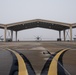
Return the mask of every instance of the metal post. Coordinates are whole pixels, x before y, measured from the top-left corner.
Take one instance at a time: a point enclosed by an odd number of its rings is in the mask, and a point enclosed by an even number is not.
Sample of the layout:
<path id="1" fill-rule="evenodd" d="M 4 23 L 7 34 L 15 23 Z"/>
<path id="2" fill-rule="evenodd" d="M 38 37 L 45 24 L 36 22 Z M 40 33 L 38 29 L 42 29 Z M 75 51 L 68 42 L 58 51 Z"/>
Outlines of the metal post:
<path id="1" fill-rule="evenodd" d="M 13 42 L 13 30 L 11 30 L 11 38 Z"/>
<path id="2" fill-rule="evenodd" d="M 66 41 L 65 34 L 65 30 L 63 30 L 64 41 Z"/>
<path id="3" fill-rule="evenodd" d="M 16 32 L 16 42 L 17 40 L 17 30 Z"/>
<path id="4" fill-rule="evenodd" d="M 59 37 L 61 40 L 61 31 L 59 31 Z"/>
<path id="5" fill-rule="evenodd" d="M 6 39 L 7 31 L 7 27 L 5 25 L 4 30 L 4 40 L 6 43 Z"/>
<path id="6" fill-rule="evenodd" d="M 72 25 L 70 25 L 70 41 L 72 41 Z"/>

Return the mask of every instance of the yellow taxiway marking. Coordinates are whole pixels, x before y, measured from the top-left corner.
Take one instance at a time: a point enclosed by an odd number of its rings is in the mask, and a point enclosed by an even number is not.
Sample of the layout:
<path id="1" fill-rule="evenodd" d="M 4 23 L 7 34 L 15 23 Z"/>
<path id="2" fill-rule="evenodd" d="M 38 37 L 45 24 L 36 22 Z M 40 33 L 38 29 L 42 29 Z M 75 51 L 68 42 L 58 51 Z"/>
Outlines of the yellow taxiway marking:
<path id="1" fill-rule="evenodd" d="M 13 52 L 16 56 L 18 60 L 19 68 L 18 75 L 28 75 L 28 71 L 27 70 L 26 65 L 23 59 L 17 52 L 10 49 L 7 49 L 12 52 Z"/>
<path id="2" fill-rule="evenodd" d="M 69 49 L 65 49 L 63 50 L 56 54 L 56 55 L 51 62 L 48 73 L 48 75 L 57 75 L 57 65 L 58 61 L 57 63 L 59 56 L 65 51 Z"/>

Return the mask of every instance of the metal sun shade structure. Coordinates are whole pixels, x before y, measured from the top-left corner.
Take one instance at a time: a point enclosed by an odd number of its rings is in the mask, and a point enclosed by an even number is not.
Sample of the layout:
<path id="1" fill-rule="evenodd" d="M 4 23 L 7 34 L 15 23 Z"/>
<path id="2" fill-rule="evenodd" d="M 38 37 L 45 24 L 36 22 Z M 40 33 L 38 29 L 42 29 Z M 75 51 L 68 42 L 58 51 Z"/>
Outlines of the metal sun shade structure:
<path id="1" fill-rule="evenodd" d="M 31 20 L 20 22 L 8 24 L 0 24 L 0 28 L 3 28 L 4 30 L 4 41 L 6 41 L 6 38 L 7 30 L 11 30 L 11 39 L 13 39 L 13 31 L 15 31 L 16 33 L 16 42 L 17 40 L 17 33 L 18 31 L 22 30 L 27 29 L 38 27 L 44 28 L 51 29 L 59 31 L 59 38 L 61 38 L 61 31 L 63 31 L 64 38 L 64 42 L 66 39 L 65 34 L 65 30 L 68 29 L 70 29 L 70 41 L 72 41 L 72 28 L 76 28 L 76 23 L 72 24 L 59 22 L 47 20 L 39 19 L 33 19 L 35 20 Z"/>

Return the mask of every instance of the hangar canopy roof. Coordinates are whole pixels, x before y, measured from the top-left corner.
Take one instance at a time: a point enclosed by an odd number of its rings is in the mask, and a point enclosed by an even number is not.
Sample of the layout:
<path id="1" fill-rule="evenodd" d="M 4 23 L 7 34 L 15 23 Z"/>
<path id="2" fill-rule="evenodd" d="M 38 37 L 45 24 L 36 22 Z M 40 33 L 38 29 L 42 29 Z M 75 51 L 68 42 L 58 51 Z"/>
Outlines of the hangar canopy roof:
<path id="1" fill-rule="evenodd" d="M 11 30 L 18 31 L 31 28 L 40 27 L 45 28 L 52 29 L 60 31 L 65 29 L 69 29 L 70 25 L 72 25 L 72 24 L 59 22 L 47 20 L 39 19 L 33 19 L 35 20 L 30 20 L 26 21 L 13 23 L 9 24 L 6 24 L 7 28 Z M 73 29 L 74 28 L 76 27 L 76 24 L 73 24 Z M 0 28 L 4 26 L 6 25 L 0 25 Z"/>
<path id="2" fill-rule="evenodd" d="M 0 28 L 4 28 L 6 26 L 4 24 L 0 24 Z"/>

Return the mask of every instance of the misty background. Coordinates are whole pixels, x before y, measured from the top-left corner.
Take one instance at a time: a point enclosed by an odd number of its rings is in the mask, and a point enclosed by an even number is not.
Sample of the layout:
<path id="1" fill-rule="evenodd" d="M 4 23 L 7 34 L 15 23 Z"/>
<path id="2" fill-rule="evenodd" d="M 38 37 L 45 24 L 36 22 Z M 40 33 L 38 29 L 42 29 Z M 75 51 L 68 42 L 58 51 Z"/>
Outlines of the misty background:
<path id="1" fill-rule="evenodd" d="M 61 22 L 68 23 L 76 23 L 76 0 L 0 0 L 0 24 L 6 24 L 18 22 L 30 20 L 35 19 L 43 19 L 48 20 Z M 31 28 L 33 29 L 23 30 L 18 32 L 18 39 L 21 40 L 36 40 L 37 35 L 38 36 L 41 37 L 42 40 L 57 40 L 58 37 L 59 39 L 59 32 L 54 30 L 41 28 Z M 0 29 L 0 36 L 4 37 L 4 30 L 2 29 Z M 74 28 L 73 31 L 73 38 L 75 38 L 76 36 L 76 28 Z M 8 29 L 7 34 L 7 38 L 10 37 L 10 32 Z M 15 31 L 14 33 L 14 37 L 13 37 L 15 41 Z M 62 33 L 61 37 L 62 35 L 62 40 L 63 38 L 63 32 L 60 33 Z M 69 38 L 69 36 L 65 36 L 67 37 L 68 40 Z M 69 32 L 69 30 L 66 31 Z"/>

